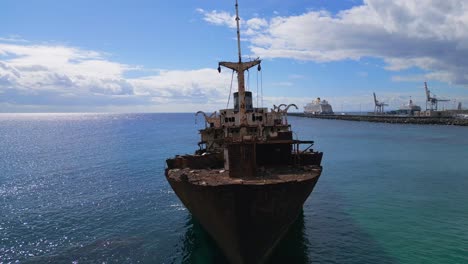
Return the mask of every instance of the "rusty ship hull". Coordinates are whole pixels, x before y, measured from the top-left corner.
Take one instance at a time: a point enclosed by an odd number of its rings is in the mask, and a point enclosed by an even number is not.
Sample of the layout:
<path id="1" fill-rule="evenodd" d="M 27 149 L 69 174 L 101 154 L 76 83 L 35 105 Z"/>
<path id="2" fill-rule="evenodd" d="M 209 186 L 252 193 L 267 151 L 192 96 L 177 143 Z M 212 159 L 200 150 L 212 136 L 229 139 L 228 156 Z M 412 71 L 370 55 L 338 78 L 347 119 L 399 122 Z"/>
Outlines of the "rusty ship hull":
<path id="1" fill-rule="evenodd" d="M 217 170 L 167 169 L 166 176 L 172 188 L 182 202 L 216 242 L 231 263 L 261 263 L 265 261 L 277 244 L 297 218 L 305 201 L 312 191 L 320 176 L 321 166 L 310 166 L 306 171 L 285 175 L 276 175 L 268 178 L 247 180 L 243 179 L 234 179 L 224 175 Z M 215 179 L 210 181 L 213 173 L 218 174 Z"/>
<path id="2" fill-rule="evenodd" d="M 200 156 L 196 155 L 182 156 L 168 160 L 168 167 L 166 171 L 166 178 L 179 198 L 186 207 L 216 242 L 227 258 L 232 263 L 262 263 L 266 261 L 278 243 L 287 232 L 302 210 L 303 205 L 307 198 L 313 190 L 321 174 L 322 169 L 320 165 L 322 153 L 308 153 L 308 165 L 272 166 L 262 167 L 257 169 L 255 178 L 236 178 L 230 177 L 229 172 L 220 167 L 214 156 Z M 210 164 L 216 168 L 205 168 Z"/>

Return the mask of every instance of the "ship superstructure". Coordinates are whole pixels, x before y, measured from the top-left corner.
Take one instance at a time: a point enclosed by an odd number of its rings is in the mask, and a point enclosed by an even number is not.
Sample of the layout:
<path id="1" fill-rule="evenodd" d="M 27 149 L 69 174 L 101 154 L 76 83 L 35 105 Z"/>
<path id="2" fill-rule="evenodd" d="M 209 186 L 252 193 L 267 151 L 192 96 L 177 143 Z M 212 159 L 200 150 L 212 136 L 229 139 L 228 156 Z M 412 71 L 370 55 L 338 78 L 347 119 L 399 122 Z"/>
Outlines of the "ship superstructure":
<path id="1" fill-rule="evenodd" d="M 208 115 L 200 111 L 196 113 L 204 116 L 206 125 L 205 129 L 200 130 L 201 140 L 199 143 L 201 153 L 205 151 L 212 152 L 223 150 L 226 141 L 230 142 L 238 140 L 246 140 L 265 141 L 273 139 L 286 134 L 291 133 L 291 128 L 287 120 L 287 112 L 291 106 L 297 108 L 294 104 L 275 106 L 269 112 L 268 108 L 253 108 L 251 102 L 251 92 L 246 92 L 247 101 L 243 125 L 242 122 L 242 113 L 239 111 L 238 94 L 237 91 L 234 95 L 235 101 L 233 109 L 222 109 L 208 116 Z"/>

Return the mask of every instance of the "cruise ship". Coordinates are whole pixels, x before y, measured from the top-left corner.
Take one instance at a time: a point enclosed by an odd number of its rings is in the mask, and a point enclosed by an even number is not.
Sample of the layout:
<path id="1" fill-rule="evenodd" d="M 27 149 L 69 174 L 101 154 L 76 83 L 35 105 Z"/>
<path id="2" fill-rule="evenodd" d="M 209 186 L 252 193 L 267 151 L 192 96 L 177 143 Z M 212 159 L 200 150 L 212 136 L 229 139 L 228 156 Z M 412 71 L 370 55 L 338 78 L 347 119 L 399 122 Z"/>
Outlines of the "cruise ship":
<path id="1" fill-rule="evenodd" d="M 319 96 L 318 98 L 310 103 L 307 104 L 304 108 L 304 113 L 306 114 L 317 115 L 330 114 L 334 114 L 332 107 L 328 102 L 327 100 L 321 100 Z"/>

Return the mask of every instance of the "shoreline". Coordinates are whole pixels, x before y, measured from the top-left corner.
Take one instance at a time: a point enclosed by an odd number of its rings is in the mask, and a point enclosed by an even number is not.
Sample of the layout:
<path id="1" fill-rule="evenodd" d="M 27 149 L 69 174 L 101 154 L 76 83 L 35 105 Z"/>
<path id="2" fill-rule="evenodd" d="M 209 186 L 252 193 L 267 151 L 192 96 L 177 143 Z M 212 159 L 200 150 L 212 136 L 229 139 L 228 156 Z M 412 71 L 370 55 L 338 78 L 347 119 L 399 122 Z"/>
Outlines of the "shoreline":
<path id="1" fill-rule="evenodd" d="M 464 126 L 468 126 L 468 119 L 462 119 L 450 117 L 424 117 L 404 116 L 382 115 L 381 116 L 375 115 L 335 115 L 307 115 L 303 113 L 288 113 L 289 116 L 293 116 L 310 118 L 327 119 L 344 120 L 348 121 L 371 122 L 387 123 L 400 124 L 409 124 L 432 125 L 449 125 Z"/>

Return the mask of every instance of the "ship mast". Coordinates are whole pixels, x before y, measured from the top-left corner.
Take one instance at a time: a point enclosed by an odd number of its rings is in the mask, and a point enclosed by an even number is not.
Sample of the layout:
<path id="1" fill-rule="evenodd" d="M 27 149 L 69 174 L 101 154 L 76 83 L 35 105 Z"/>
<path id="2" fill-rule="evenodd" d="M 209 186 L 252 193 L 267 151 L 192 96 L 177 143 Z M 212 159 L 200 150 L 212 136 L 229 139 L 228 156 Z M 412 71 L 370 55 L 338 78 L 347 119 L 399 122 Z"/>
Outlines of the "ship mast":
<path id="1" fill-rule="evenodd" d="M 236 19 L 237 33 L 237 37 L 238 51 L 238 55 L 239 63 L 243 62 L 242 61 L 241 56 L 241 52 L 240 35 L 240 20 L 238 12 L 238 4 L 237 0 L 236 1 L 235 7 L 236 9 L 236 16 L 235 21 Z"/>
<path id="2" fill-rule="evenodd" d="M 240 37 L 240 25 L 239 20 L 240 20 L 238 12 L 238 1 L 236 0 L 235 9 L 236 7 L 236 19 L 235 17 L 237 28 L 237 34 L 238 56 L 238 62 L 219 62 L 218 71 L 221 70 L 220 66 L 222 66 L 233 70 L 237 72 L 238 82 L 239 107 L 240 125 L 243 126 L 247 126 L 246 106 L 245 99 L 245 83 L 244 72 L 252 67 L 260 64 L 261 60 L 257 59 L 247 62 L 242 62 L 241 48 Z"/>

